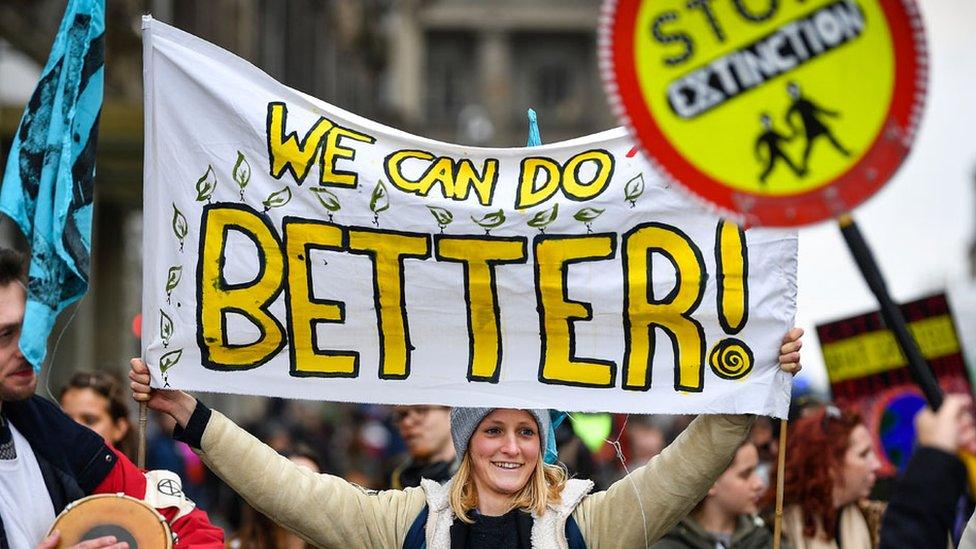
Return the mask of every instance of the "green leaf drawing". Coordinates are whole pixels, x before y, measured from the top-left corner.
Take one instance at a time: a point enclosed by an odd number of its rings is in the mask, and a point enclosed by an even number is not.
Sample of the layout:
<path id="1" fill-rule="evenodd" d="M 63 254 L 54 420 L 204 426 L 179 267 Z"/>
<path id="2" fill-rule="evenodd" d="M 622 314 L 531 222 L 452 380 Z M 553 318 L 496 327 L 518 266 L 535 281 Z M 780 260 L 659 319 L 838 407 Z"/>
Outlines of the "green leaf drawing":
<path id="1" fill-rule="evenodd" d="M 435 206 L 429 206 L 428 204 L 427 208 L 435 219 L 440 229 L 442 230 L 453 221 L 453 214 L 448 210 L 444 208 Z"/>
<path id="2" fill-rule="evenodd" d="M 169 268 L 165 290 L 168 295 L 175 289 L 181 280 L 182 272 L 182 266 L 177 265 Z"/>
<path id="3" fill-rule="evenodd" d="M 498 211 L 489 213 L 478 219 L 471 217 L 472 221 L 473 221 L 480 226 L 485 229 L 487 235 L 491 228 L 495 228 L 503 224 L 506 220 L 503 210 L 499 209 Z"/>
<path id="4" fill-rule="evenodd" d="M 242 152 L 238 151 L 237 155 L 237 159 L 232 172 L 233 178 L 240 188 L 241 199 L 243 200 L 244 190 L 248 183 L 251 175 L 251 170 L 250 166 Z"/>
<path id="5" fill-rule="evenodd" d="M 551 208 L 537 212 L 527 223 L 531 227 L 542 230 L 550 224 L 555 221 L 558 215 L 558 203 L 555 203 Z"/>
<path id="6" fill-rule="evenodd" d="M 174 213 L 172 220 L 172 226 L 174 233 L 180 242 L 180 251 L 184 250 L 183 249 L 184 240 L 188 233 L 188 224 L 186 218 L 178 208 L 173 204 Z"/>
<path id="7" fill-rule="evenodd" d="M 603 213 L 606 209 L 602 209 L 590 207 L 583 207 L 574 214 L 573 218 L 585 224 L 588 233 L 592 233 L 591 223 Z"/>
<path id="8" fill-rule="evenodd" d="M 264 211 L 266 212 L 273 208 L 282 206 L 288 203 L 293 196 L 289 187 L 285 187 L 281 190 L 270 194 L 262 203 L 264 206 Z"/>
<path id="9" fill-rule="evenodd" d="M 177 349 L 166 353 L 160 357 L 160 370 L 162 374 L 165 374 L 169 369 L 177 364 L 181 358 L 183 350 L 181 349 Z"/>
<path id="10" fill-rule="evenodd" d="M 171 319 L 164 311 L 160 310 L 160 338 L 162 339 L 164 347 L 168 346 L 174 331 L 174 325 Z"/>
<path id="11" fill-rule="evenodd" d="M 625 199 L 630 202 L 632 209 L 635 205 L 637 200 L 644 192 L 645 186 L 642 174 L 639 174 L 627 182 L 624 189 Z"/>
<path id="12" fill-rule="evenodd" d="M 341 205 L 336 195 L 324 187 L 310 187 L 308 190 L 314 193 L 320 204 L 330 212 L 336 212 L 341 209 Z"/>
<path id="13" fill-rule="evenodd" d="M 216 176 L 211 164 L 207 169 L 203 176 L 197 181 L 196 186 L 197 195 L 196 200 L 201 201 L 205 200 L 209 202 L 213 193 L 216 189 L 217 183 Z"/>
<path id="14" fill-rule="evenodd" d="M 369 206 L 372 211 L 377 214 L 388 209 L 390 204 L 387 190 L 384 181 L 379 180 L 372 193 Z"/>
<path id="15" fill-rule="evenodd" d="M 603 213 L 606 209 L 601 209 L 589 207 L 582 208 L 573 215 L 573 218 L 580 222 L 589 223 L 593 221 Z"/>

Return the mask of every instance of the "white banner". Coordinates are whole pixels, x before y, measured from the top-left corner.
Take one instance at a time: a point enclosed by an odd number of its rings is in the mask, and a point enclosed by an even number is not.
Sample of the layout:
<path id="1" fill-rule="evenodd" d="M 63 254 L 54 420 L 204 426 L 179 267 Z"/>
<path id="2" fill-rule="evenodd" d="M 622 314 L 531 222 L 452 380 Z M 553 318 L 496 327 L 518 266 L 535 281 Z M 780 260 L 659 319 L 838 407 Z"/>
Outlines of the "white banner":
<path id="1" fill-rule="evenodd" d="M 796 234 L 788 231 L 738 227 L 705 210 L 663 182 L 621 129 L 541 147 L 499 149 L 466 147 L 433 141 L 385 127 L 283 86 L 247 62 L 200 39 L 146 17 L 143 24 L 146 109 L 143 354 L 152 368 L 154 384 L 184 389 L 353 402 L 525 407 L 626 412 L 786 414 L 791 380 L 776 367 L 779 343 L 794 320 L 796 291 Z"/>

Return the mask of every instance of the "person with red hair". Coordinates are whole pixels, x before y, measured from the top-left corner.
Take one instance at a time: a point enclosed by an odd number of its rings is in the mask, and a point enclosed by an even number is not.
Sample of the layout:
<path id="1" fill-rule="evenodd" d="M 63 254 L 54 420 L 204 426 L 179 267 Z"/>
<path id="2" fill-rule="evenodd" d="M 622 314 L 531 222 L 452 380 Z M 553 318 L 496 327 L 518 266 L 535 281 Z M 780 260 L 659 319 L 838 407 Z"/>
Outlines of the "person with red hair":
<path id="1" fill-rule="evenodd" d="M 783 532 L 795 549 L 877 548 L 879 543 L 882 504 L 868 501 L 867 497 L 874 485 L 880 464 L 874 450 L 873 439 L 859 415 L 828 405 L 810 412 L 790 425 L 786 454 Z M 767 504 L 774 501 L 775 491 L 771 490 L 766 494 Z"/>

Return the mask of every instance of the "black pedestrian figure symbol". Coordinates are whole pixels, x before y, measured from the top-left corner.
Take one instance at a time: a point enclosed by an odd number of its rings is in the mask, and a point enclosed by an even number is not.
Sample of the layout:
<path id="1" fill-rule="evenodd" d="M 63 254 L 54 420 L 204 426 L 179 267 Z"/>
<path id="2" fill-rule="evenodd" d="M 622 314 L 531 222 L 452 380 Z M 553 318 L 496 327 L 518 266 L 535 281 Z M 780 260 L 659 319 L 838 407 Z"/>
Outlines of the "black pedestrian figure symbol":
<path id="1" fill-rule="evenodd" d="M 809 166 L 809 159 L 814 141 L 823 136 L 833 145 L 836 150 L 845 156 L 850 156 L 850 151 L 841 144 L 823 120 L 824 117 L 838 118 L 841 113 L 825 109 L 803 96 L 797 83 L 789 82 L 787 86 L 787 91 L 793 101 L 786 114 L 786 121 L 796 137 L 801 131 L 794 122 L 798 116 L 803 126 L 802 130 L 806 140 L 802 159 L 801 170 L 805 175 Z"/>
<path id="2" fill-rule="evenodd" d="M 785 153 L 781 144 L 791 141 L 793 137 L 788 137 L 776 131 L 773 127 L 772 120 L 768 113 L 762 113 L 759 118 L 763 128 L 763 132 L 755 141 L 754 154 L 760 162 L 766 161 L 766 165 L 759 178 L 761 185 L 765 185 L 767 179 L 777 163 L 777 159 L 782 159 L 795 175 L 800 176 L 805 175 L 805 171 L 798 168 L 791 158 Z M 766 149 L 765 160 L 762 152 L 762 148 Z"/>

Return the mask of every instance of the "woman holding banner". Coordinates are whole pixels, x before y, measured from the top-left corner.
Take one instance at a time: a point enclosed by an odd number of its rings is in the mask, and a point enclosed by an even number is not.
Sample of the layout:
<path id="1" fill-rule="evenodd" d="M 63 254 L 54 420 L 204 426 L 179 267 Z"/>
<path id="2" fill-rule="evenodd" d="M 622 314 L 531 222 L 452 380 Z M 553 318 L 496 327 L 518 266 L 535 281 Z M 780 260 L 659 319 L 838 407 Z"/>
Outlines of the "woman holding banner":
<path id="1" fill-rule="evenodd" d="M 592 481 L 567 478 L 564 468 L 544 463 L 550 422 L 547 410 L 455 408 L 451 416 L 452 435 L 460 462 L 458 473 L 444 486 L 425 480 L 421 487 L 378 492 L 366 490 L 333 476 L 317 474 L 299 468 L 231 422 L 182 391 L 151 389 L 148 367 L 139 359 L 133 359 L 130 375 L 135 399 L 175 418 L 178 426 L 173 434 L 197 449 L 208 466 L 257 509 L 314 544 L 326 547 L 426 547 L 430 549 L 473 547 L 648 547 L 700 501 L 745 439 L 753 418 L 747 415 L 704 415 L 697 418 L 664 452 L 602 492 L 591 494 Z M 779 359 L 781 370 L 794 373 L 799 370 L 800 329 L 793 328 L 784 339 Z"/>

